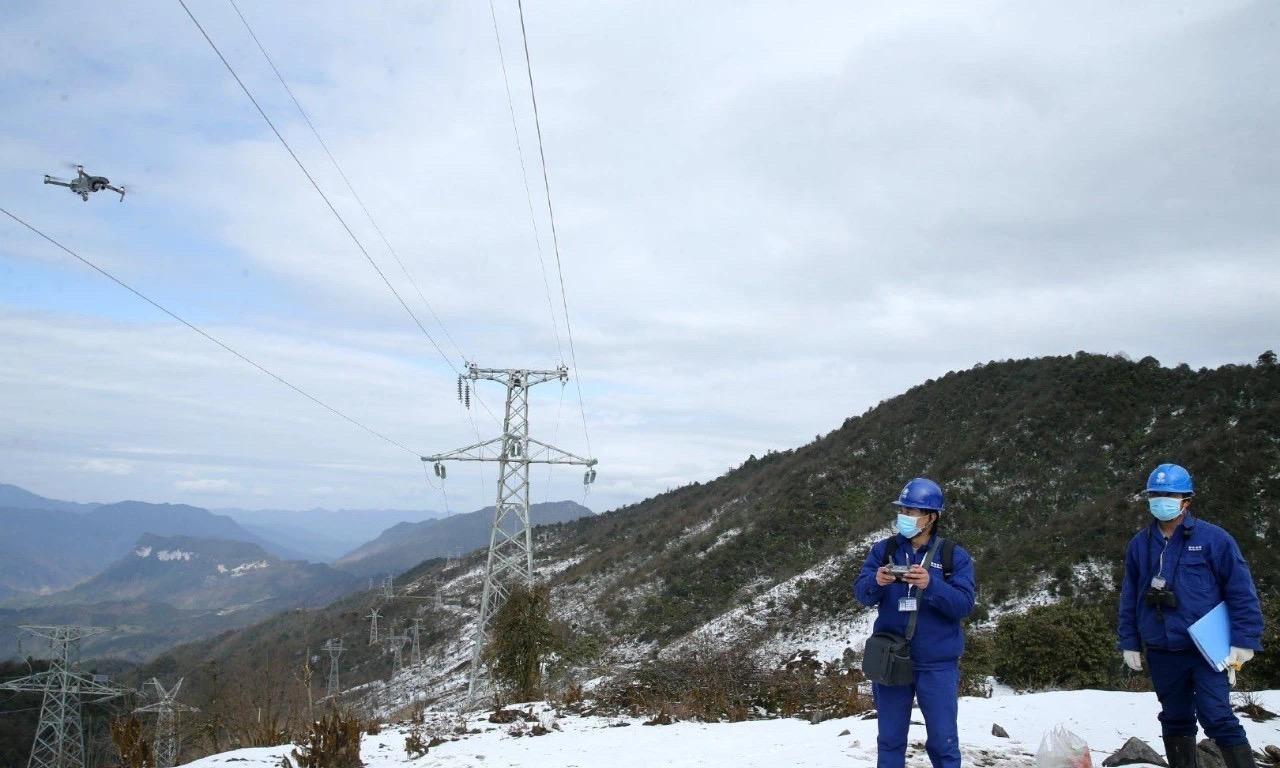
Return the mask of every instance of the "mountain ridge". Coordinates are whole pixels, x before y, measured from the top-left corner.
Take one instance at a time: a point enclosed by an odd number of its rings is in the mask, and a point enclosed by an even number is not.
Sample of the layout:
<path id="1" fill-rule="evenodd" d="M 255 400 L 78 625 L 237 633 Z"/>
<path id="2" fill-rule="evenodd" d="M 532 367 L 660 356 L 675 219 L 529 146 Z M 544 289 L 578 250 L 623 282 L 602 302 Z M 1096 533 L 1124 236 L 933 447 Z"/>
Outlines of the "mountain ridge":
<path id="1" fill-rule="evenodd" d="M 868 612 L 853 601 L 849 586 L 870 542 L 887 535 L 891 502 L 906 478 L 926 474 L 941 481 L 949 499 L 941 530 L 973 553 L 978 569 L 979 605 L 972 620 L 979 624 L 1017 607 L 1022 597 L 1053 601 L 1086 594 L 1100 600 L 1112 593 L 1127 539 L 1149 519 L 1136 493 L 1152 465 L 1178 459 L 1197 477 L 1197 512 L 1236 533 L 1266 600 L 1278 599 L 1280 553 L 1265 545 L 1280 527 L 1280 367 L 1262 364 L 1200 369 L 1080 353 L 1068 356 L 987 363 L 927 381 L 846 421 L 808 445 L 746 459 L 739 467 L 708 483 L 693 483 L 610 512 L 535 529 L 535 566 L 551 586 L 553 611 L 592 652 L 585 675 L 616 670 L 705 635 L 767 649 L 811 647 L 823 627 L 837 630 L 825 647 L 836 656 L 864 636 Z M 262 675 L 263 648 L 276 649 L 278 663 L 290 664 L 328 636 L 351 640 L 347 685 L 358 685 L 388 675 L 387 659 L 367 643 L 368 611 L 380 605 L 386 626 L 424 618 L 423 653 L 433 660 L 426 684 L 455 696 L 482 580 L 483 550 L 450 564 L 439 558 L 423 562 L 396 579 L 404 593 L 428 595 L 441 588 L 444 602 L 384 601 L 375 593 L 356 593 L 316 612 L 279 616 L 211 643 L 179 646 L 156 661 L 171 668 L 193 669 L 198 660 L 212 660 L 221 674 Z M 209 696 L 210 682 L 194 674 L 192 696 Z"/>

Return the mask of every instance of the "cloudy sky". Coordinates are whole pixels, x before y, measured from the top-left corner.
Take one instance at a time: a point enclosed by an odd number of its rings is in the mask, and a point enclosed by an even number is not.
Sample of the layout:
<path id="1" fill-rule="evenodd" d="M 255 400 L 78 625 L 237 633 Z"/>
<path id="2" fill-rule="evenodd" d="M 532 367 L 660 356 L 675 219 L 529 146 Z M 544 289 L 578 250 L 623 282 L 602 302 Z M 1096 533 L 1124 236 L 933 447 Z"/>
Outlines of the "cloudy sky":
<path id="1" fill-rule="evenodd" d="M 1280 94 L 1279 6 L 1269 2 L 698 2 L 531 0 L 525 7 L 591 450 L 602 462 L 587 504 L 603 510 L 720 473 L 752 453 L 795 446 L 927 378 L 988 360 L 1089 350 L 1205 366 L 1246 361 L 1279 344 Z M 187 2 L 387 276 L 448 354 L 438 354 L 381 281 L 174 0 L 116 4 L 67 1 L 19 4 L 0 13 L 0 204 L 290 381 L 408 448 L 407 452 L 357 429 L 209 343 L 3 216 L 0 220 L 0 480 L 64 499 L 180 501 L 208 506 L 444 508 L 415 455 L 458 447 L 499 430 L 484 408 L 460 409 L 451 365 L 551 367 L 568 356 L 514 0 L 494 0 L 535 212 L 531 217 L 487 2 L 290 3 L 238 2 L 445 328 L 436 323 L 355 202 L 226 0 Z M 588 451 L 575 386 L 534 389 L 533 434 L 581 454 Z M 105 193 L 85 202 L 39 181 L 72 161 L 133 188 L 124 204 Z M 445 486 L 453 511 L 492 503 L 493 468 L 454 467 Z M 582 498 L 580 471 L 536 472 L 533 498 Z M 481 383 L 485 404 L 500 415 L 501 393 Z"/>

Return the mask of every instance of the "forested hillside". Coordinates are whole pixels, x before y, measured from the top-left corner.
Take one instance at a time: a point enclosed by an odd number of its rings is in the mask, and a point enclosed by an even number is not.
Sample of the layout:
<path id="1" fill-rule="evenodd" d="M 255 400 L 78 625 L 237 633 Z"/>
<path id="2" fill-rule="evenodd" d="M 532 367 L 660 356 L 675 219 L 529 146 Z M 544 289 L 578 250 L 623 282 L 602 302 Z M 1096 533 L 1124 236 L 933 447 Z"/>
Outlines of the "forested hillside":
<path id="1" fill-rule="evenodd" d="M 1201 370 L 1081 353 L 1074 356 L 990 363 L 928 381 L 794 450 L 748 458 L 740 467 L 709 483 L 693 484 L 609 513 L 537 529 L 540 573 L 551 582 L 554 609 L 576 638 L 580 661 L 608 669 L 663 651 L 704 627 L 722 640 L 776 640 L 777 633 L 863 615 L 848 587 L 868 543 L 889 530 L 890 502 L 906 479 L 921 474 L 937 478 L 949 493 L 943 532 L 968 547 L 976 559 L 980 590 L 977 620 L 1008 609 L 1014 596 L 1034 595 L 1041 603 L 1085 591 L 1104 596 L 1113 588 L 1125 541 L 1150 518 L 1137 493 L 1154 464 L 1173 460 L 1189 467 L 1197 480 L 1196 512 L 1234 532 L 1268 601 L 1276 599 L 1280 553 L 1271 545 L 1280 525 L 1280 370 L 1268 356 L 1258 363 Z M 288 680 L 326 637 L 343 637 L 354 650 L 344 660 L 344 687 L 383 678 L 390 672 L 388 658 L 367 642 L 369 609 L 384 602 L 373 593 L 360 593 L 320 611 L 290 612 L 250 628 L 176 649 L 142 670 L 142 674 L 188 675 L 192 697 L 228 697 L 228 681 Z M 465 660 L 469 620 L 480 584 L 480 554 L 446 569 L 443 560 L 428 561 L 399 581 L 426 596 L 436 582 L 445 585 L 446 607 L 403 599 L 384 605 L 384 620 L 403 626 L 413 615 L 423 618 L 428 669 L 415 685 L 432 686 Z"/>

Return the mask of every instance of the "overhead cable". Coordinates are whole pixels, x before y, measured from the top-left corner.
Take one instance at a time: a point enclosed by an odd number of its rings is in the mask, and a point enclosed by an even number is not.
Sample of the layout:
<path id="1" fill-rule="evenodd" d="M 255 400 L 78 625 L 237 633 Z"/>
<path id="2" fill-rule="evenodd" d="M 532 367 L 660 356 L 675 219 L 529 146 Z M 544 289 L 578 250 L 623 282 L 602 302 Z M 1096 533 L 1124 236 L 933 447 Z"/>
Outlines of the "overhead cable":
<path id="1" fill-rule="evenodd" d="M 348 224 L 298 156 L 266 113 L 252 93 L 194 15 L 184 0 L 177 0 L 212 49 L 302 172 L 371 266 L 413 321 L 446 363 L 456 374 L 459 370 L 454 364 L 393 285 Z"/>
<path id="2" fill-rule="evenodd" d="M 445 336 L 462 359 L 470 359 L 461 349 L 450 333 L 387 237 L 323 138 L 262 43 L 234 0 L 228 0 L 256 45 L 335 169 L 389 252 L 400 267 L 403 273 Z"/>
<path id="3" fill-rule="evenodd" d="M 381 433 L 323 401 L 255 361 L 220 339 L 172 311 L 85 257 L 74 251 L 33 225 L 1 206 L 0 211 L 19 224 L 178 322 L 291 390 L 362 430 L 414 456 L 421 457 L 422 453 L 415 451 L 396 440 Z"/>
<path id="4" fill-rule="evenodd" d="M 550 226 L 562 298 L 566 329 L 569 342 L 571 361 L 575 371 L 574 381 L 577 391 L 588 455 L 591 455 L 591 447 L 581 387 L 581 372 L 576 360 L 576 352 L 565 288 L 564 276 L 552 201 L 547 164 L 532 70 L 526 26 L 524 17 L 522 0 L 517 0 L 521 31 L 533 112 L 536 130 Z"/>

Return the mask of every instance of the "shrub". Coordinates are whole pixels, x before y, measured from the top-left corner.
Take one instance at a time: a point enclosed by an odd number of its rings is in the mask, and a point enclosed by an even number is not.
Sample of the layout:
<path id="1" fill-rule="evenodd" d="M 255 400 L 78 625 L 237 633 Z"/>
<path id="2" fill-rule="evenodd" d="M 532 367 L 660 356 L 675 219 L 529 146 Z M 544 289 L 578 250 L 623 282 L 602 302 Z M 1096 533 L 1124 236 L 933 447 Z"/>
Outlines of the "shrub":
<path id="1" fill-rule="evenodd" d="M 511 590 L 506 600 L 494 617 L 490 632 L 491 639 L 485 650 L 484 656 L 495 681 L 517 701 L 529 701 L 539 698 L 541 686 L 541 662 L 545 656 L 556 650 L 557 643 L 549 617 L 549 592 L 546 586 L 525 587 L 518 585 Z"/>
<path id="2" fill-rule="evenodd" d="M 633 714 L 716 721 L 739 721 L 769 715 L 806 717 L 814 722 L 862 713 L 872 707 L 870 699 L 858 690 L 864 679 L 860 671 L 834 663 L 820 663 L 812 651 L 801 651 L 777 667 L 769 667 L 763 656 L 744 644 L 720 648 L 704 637 L 672 657 L 650 661 L 622 676 L 598 693 L 597 704 L 600 708 L 628 710 Z"/>
<path id="3" fill-rule="evenodd" d="M 357 716 L 346 714 L 333 708 L 313 723 L 302 744 L 291 752 L 299 768 L 361 768 L 363 764 L 360 758 L 361 734 L 361 723 Z"/>
<path id="4" fill-rule="evenodd" d="M 110 725 L 110 735 L 120 759 L 120 765 L 126 768 L 151 768 L 155 765 L 151 742 L 143 737 L 141 721 L 135 715 L 113 720 Z"/>
<path id="5" fill-rule="evenodd" d="M 1072 602 L 1063 602 L 1051 605 L 1031 607 L 1024 615 L 1006 615 L 999 620 L 994 637 L 994 669 L 997 677 L 1017 688 L 1059 688 L 1074 689 L 1112 686 L 1119 681 L 1119 658 L 1115 648 L 1115 634 L 1111 623 L 1098 607 Z"/>
<path id="6" fill-rule="evenodd" d="M 995 674 L 995 648 L 994 633 L 989 631 L 972 631 L 966 627 L 965 651 L 960 661 L 960 678 L 959 695 L 966 696 L 990 697 L 992 692 L 987 678 Z"/>
<path id="7" fill-rule="evenodd" d="M 428 750 L 427 742 L 423 739 L 423 735 L 421 726 L 415 724 L 409 731 L 405 739 L 405 752 L 410 759 L 415 759 L 426 754 Z"/>
<path id="8" fill-rule="evenodd" d="M 1246 690 L 1267 690 L 1280 688 L 1280 592 L 1270 592 L 1261 596 L 1264 624 L 1262 641 L 1263 651 L 1256 654 L 1254 658 L 1242 668 L 1239 676 L 1240 688 Z"/>

